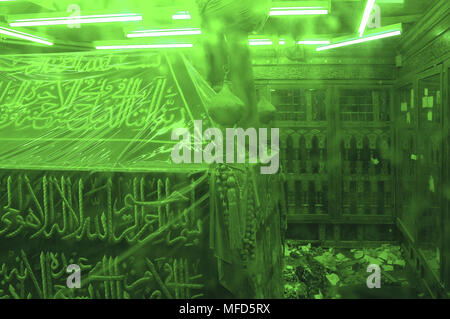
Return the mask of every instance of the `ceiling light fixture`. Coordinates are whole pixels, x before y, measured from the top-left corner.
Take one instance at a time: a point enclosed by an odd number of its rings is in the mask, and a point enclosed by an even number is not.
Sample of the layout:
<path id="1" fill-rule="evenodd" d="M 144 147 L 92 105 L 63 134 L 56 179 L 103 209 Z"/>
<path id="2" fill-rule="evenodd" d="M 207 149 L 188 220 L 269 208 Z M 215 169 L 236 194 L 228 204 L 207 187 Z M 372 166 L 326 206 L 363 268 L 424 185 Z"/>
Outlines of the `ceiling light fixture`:
<path id="1" fill-rule="evenodd" d="M 172 16 L 172 19 L 175 20 L 186 20 L 191 19 L 191 16 L 189 12 L 187 11 L 180 11 L 178 12 Z"/>
<path id="2" fill-rule="evenodd" d="M 193 47 L 193 44 L 152 44 L 150 45 L 120 45 L 100 46 L 96 46 L 97 51 L 98 50 L 106 50 L 111 49 L 109 50 L 128 49 L 153 49 L 174 48 L 189 48 Z"/>
<path id="3" fill-rule="evenodd" d="M 401 35 L 402 33 L 401 26 L 400 28 L 383 31 L 375 33 L 361 37 L 355 37 L 343 40 L 337 41 L 331 45 L 323 46 L 316 48 L 316 51 L 321 51 L 335 48 L 347 46 L 360 43 L 367 42 L 375 40 Z"/>
<path id="4" fill-rule="evenodd" d="M 153 37 L 174 36 L 195 35 L 200 35 L 202 31 L 198 28 L 185 28 L 183 29 L 174 29 L 156 30 L 152 30 L 134 31 L 131 33 L 127 34 L 128 39 L 129 38 L 148 37 Z"/>
<path id="5" fill-rule="evenodd" d="M 24 19 L 16 20 L 10 23 L 10 27 L 40 26 L 55 25 L 82 24 L 87 23 L 98 23 L 121 22 L 138 21 L 142 21 L 143 17 L 139 14 L 112 14 L 108 15 L 100 15 L 80 16 L 66 17 L 46 18 L 28 19 Z"/>
<path id="6" fill-rule="evenodd" d="M 273 45 L 273 41 L 268 39 L 253 39 L 249 40 L 249 45 L 254 46 L 264 46 Z"/>
<path id="7" fill-rule="evenodd" d="M 279 1 L 273 2 L 274 7 L 271 8 L 269 14 L 271 16 L 287 16 L 310 15 L 324 15 L 329 13 L 329 1 Z M 192 18 L 189 11 L 177 11 L 172 17 L 173 20 L 187 20 Z"/>
<path id="8" fill-rule="evenodd" d="M 326 9 L 318 9 L 300 8 L 296 9 L 292 8 L 272 8 L 270 11 L 269 15 L 272 16 L 287 16 L 308 15 L 324 15 L 328 14 L 328 10 Z"/>
<path id="9" fill-rule="evenodd" d="M 359 29 L 359 33 L 360 37 L 363 36 L 364 32 L 366 27 L 375 3 L 375 0 L 368 0 L 365 8 L 361 23 Z"/>
<path id="10" fill-rule="evenodd" d="M 329 1 L 273 1 L 273 6 L 270 10 L 270 16 L 285 16 L 308 15 L 323 15 L 329 13 Z"/>
<path id="11" fill-rule="evenodd" d="M 51 46 L 53 45 L 53 43 L 43 38 L 29 34 L 6 28 L 2 27 L 0 27 L 0 34 L 2 34 L 13 37 L 38 43 Z"/>

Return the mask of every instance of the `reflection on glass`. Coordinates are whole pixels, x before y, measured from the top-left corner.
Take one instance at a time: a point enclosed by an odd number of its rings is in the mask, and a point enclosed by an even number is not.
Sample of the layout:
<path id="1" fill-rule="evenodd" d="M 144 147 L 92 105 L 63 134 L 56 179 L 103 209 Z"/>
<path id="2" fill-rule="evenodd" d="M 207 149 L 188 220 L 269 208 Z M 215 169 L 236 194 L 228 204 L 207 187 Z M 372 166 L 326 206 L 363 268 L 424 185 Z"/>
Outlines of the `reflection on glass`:
<path id="1" fill-rule="evenodd" d="M 441 100 L 442 98 L 440 80 L 440 75 L 436 74 L 419 81 L 418 104 L 419 102 L 419 115 L 421 159 L 420 163 L 421 177 L 419 180 L 419 192 L 420 196 L 419 213 L 417 221 L 418 228 L 417 239 L 419 247 L 432 271 L 438 276 L 440 271 L 440 241 L 441 237 L 440 222 L 442 208 L 440 198 L 442 170 L 441 172 L 442 134 L 440 122 L 441 118 Z"/>

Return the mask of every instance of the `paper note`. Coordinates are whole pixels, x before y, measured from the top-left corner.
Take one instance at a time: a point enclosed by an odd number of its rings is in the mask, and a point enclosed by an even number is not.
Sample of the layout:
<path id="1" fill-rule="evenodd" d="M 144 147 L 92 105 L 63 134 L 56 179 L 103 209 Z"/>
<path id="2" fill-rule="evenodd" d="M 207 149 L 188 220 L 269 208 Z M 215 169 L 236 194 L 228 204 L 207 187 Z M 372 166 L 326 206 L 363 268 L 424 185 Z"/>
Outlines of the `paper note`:
<path id="1" fill-rule="evenodd" d="M 326 277 L 330 283 L 331 285 L 336 286 L 337 282 L 338 283 L 340 279 L 337 274 L 331 273 L 333 274 L 326 275 Z"/>
<path id="2" fill-rule="evenodd" d="M 428 88 L 425 88 L 424 91 L 424 95 L 427 96 L 428 96 Z"/>
<path id="3" fill-rule="evenodd" d="M 385 265 L 382 265 L 383 270 L 386 271 L 393 271 L 394 269 L 395 268 L 391 265 L 383 264 Z"/>
<path id="4" fill-rule="evenodd" d="M 422 108 L 428 108 L 428 97 L 426 96 L 425 95 L 422 99 Z"/>
<path id="5" fill-rule="evenodd" d="M 433 96 L 429 96 L 428 99 L 428 108 L 433 108 L 434 104 L 434 98 Z"/>
<path id="6" fill-rule="evenodd" d="M 433 112 L 432 111 L 428 111 L 427 116 L 428 121 L 433 121 Z"/>
<path id="7" fill-rule="evenodd" d="M 429 188 L 430 192 L 433 192 L 434 194 L 435 190 L 434 180 L 433 176 L 430 175 L 429 182 Z"/>
<path id="8" fill-rule="evenodd" d="M 415 154 L 411 154 L 411 160 L 417 160 L 417 156 Z"/>
<path id="9" fill-rule="evenodd" d="M 406 102 L 402 102 L 401 105 L 401 112 L 406 112 L 407 110 L 407 103 Z"/>

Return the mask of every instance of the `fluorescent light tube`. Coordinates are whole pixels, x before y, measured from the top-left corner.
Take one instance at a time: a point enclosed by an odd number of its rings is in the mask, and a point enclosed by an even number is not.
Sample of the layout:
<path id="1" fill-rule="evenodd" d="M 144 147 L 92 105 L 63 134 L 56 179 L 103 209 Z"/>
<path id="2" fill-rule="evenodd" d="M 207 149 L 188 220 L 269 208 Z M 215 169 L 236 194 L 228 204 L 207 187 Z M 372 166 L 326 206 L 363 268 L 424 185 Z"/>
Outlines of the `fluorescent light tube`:
<path id="1" fill-rule="evenodd" d="M 191 19 L 191 16 L 189 12 L 187 11 L 180 11 L 173 15 L 172 18 L 174 20 L 184 20 Z"/>
<path id="2" fill-rule="evenodd" d="M 266 46 L 275 45 L 277 42 L 279 46 L 280 45 L 284 45 L 286 44 L 286 40 L 284 38 L 280 38 L 276 41 L 275 39 L 265 38 L 256 38 L 255 36 L 251 36 L 253 37 L 249 38 L 249 45 L 254 46 Z"/>
<path id="3" fill-rule="evenodd" d="M 278 10 L 282 8 L 280 8 L 276 10 L 271 9 L 270 13 L 268 14 L 271 16 L 286 16 L 307 15 L 323 15 L 328 14 L 328 10 L 326 9 L 297 9 L 285 8 L 282 10 Z"/>
<path id="4" fill-rule="evenodd" d="M 360 37 L 363 36 L 364 32 L 374 6 L 375 2 L 375 0 L 368 0 L 366 5 L 362 20 L 359 29 L 359 33 Z"/>
<path id="5" fill-rule="evenodd" d="M 128 38 L 147 37 L 156 37 L 171 36 L 192 35 L 199 35 L 201 34 L 201 30 L 197 28 L 188 28 L 184 29 L 178 29 L 156 30 L 135 31 L 127 35 Z"/>
<path id="6" fill-rule="evenodd" d="M 269 15 L 272 16 L 286 16 L 307 15 L 323 15 L 328 14 L 328 10 L 321 7 L 281 7 L 277 8 L 271 8 Z M 172 20 L 186 20 L 191 19 L 191 15 L 187 10 L 182 12 L 178 12 L 172 16 Z"/>
<path id="7" fill-rule="evenodd" d="M 86 16 L 64 17 L 51 18 L 31 19 L 23 19 L 14 21 L 10 23 L 10 26 L 15 27 L 35 26 L 56 25 L 80 24 L 89 23 L 100 23 L 117 22 L 138 21 L 142 21 L 143 18 L 142 15 L 134 14 L 118 14 L 114 15 L 102 15 Z"/>
<path id="8" fill-rule="evenodd" d="M 96 48 L 97 50 L 118 49 L 150 49 L 171 48 L 189 48 L 193 47 L 193 44 L 154 44 L 150 45 L 121 45 L 101 46 L 97 46 Z"/>
<path id="9" fill-rule="evenodd" d="M 302 10 L 319 9 L 324 9 L 324 7 L 320 6 L 310 7 L 302 6 L 300 7 L 275 7 L 271 8 L 271 11 L 278 10 L 298 10 L 296 9 Z"/>
<path id="10" fill-rule="evenodd" d="M 254 46 L 258 46 L 273 45 L 273 42 L 271 40 L 267 39 L 252 39 L 250 40 L 249 41 L 249 45 Z"/>
<path id="11" fill-rule="evenodd" d="M 41 18 L 27 19 L 18 19 L 13 21 L 19 22 L 24 21 L 28 22 L 29 21 L 39 21 L 56 20 L 77 19 L 99 18 L 114 17 L 116 17 L 137 16 L 137 14 L 132 13 L 128 14 L 118 14 L 98 15 L 92 15 L 80 16 L 60 17 Z"/>
<path id="12" fill-rule="evenodd" d="M 46 40 L 46 39 L 29 34 L 10 29 L 2 27 L 0 27 L 0 34 L 8 35 L 9 36 L 22 39 L 27 40 L 38 43 L 51 46 L 54 44 L 51 42 Z"/>
<path id="13" fill-rule="evenodd" d="M 361 43 L 375 40 L 385 38 L 401 35 L 401 31 L 400 30 L 396 30 L 394 31 L 388 32 L 380 34 L 376 34 L 359 38 L 349 40 L 336 43 L 326 46 L 316 48 L 316 51 L 321 51 L 330 49 L 335 48 Z"/>

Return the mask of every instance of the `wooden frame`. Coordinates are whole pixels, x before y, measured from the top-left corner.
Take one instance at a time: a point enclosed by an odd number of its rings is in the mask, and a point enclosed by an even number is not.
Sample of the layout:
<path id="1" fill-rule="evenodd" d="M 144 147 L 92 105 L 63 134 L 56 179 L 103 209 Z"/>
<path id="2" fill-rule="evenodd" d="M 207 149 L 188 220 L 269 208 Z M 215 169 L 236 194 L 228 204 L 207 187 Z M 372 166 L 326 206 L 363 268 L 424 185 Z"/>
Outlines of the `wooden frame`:
<path id="1" fill-rule="evenodd" d="M 421 69 L 417 72 L 411 72 L 398 80 L 395 86 L 396 90 L 399 90 L 406 86 L 412 86 L 414 93 L 414 102 L 417 121 L 412 125 L 408 126 L 402 125 L 396 125 L 397 152 L 399 152 L 399 139 L 401 131 L 410 131 L 416 141 L 418 157 L 422 154 L 424 150 L 420 149 L 420 145 L 425 145 L 419 141 L 424 137 L 432 132 L 448 137 L 448 111 L 444 107 L 449 104 L 448 95 L 449 59 L 443 64 L 438 64 L 426 70 Z M 439 241 L 438 245 L 440 253 L 439 259 L 440 263 L 439 274 L 432 270 L 429 262 L 429 258 L 425 256 L 419 245 L 418 231 L 420 227 L 418 217 L 416 216 L 413 228 L 408 227 L 403 221 L 400 212 L 400 208 L 397 204 L 396 211 L 396 224 L 402 235 L 403 239 L 402 245 L 405 252 L 409 264 L 416 271 L 418 279 L 423 287 L 428 291 L 429 295 L 435 298 L 446 297 L 446 293 L 449 289 L 449 247 L 448 224 L 450 221 L 448 217 L 449 206 L 442 193 L 439 195 L 440 207 L 438 223 L 439 228 L 434 231 L 439 231 Z M 441 117 L 439 122 L 429 123 L 423 123 L 420 113 L 422 106 L 419 99 L 421 95 L 420 89 L 422 80 L 438 74 L 440 83 L 440 92 L 442 92 L 442 99 L 441 103 L 442 107 L 440 111 Z M 438 172 L 443 182 L 441 189 L 445 187 L 445 183 L 449 179 L 448 150 L 446 154 L 445 138 L 443 138 L 440 146 L 443 154 L 440 160 L 440 167 Z M 416 173 L 414 192 L 416 194 L 421 193 L 420 189 L 424 187 L 424 176 L 427 172 L 423 163 L 419 162 Z M 399 182 L 400 174 L 396 174 L 396 185 L 399 186 Z"/>
<path id="2" fill-rule="evenodd" d="M 443 118 L 443 128 L 447 143 L 447 145 L 444 144 L 444 149 L 448 150 L 444 154 L 443 159 L 444 163 L 443 168 L 443 175 L 447 183 L 443 187 L 450 187 L 450 106 L 450 58 L 443 63 L 443 75 L 444 79 L 443 84 L 443 108 L 442 112 Z M 443 213 L 442 226 L 441 230 L 443 234 L 442 239 L 441 276 L 448 292 L 450 289 L 450 198 L 448 196 L 443 196 Z"/>
<path id="3" fill-rule="evenodd" d="M 285 80 L 263 81 L 259 80 L 256 85 L 260 93 L 270 100 L 271 89 L 290 89 L 294 88 L 313 89 L 327 89 L 326 108 L 327 120 L 319 122 L 294 122 L 290 121 L 273 123 L 273 126 L 282 129 L 297 129 L 326 128 L 328 140 L 328 170 L 327 174 L 329 183 L 328 202 L 328 213 L 320 214 L 300 214 L 291 212 L 288 216 L 288 224 L 293 225 L 306 225 L 315 233 L 319 234 L 317 241 L 323 244 L 332 242 L 337 246 L 354 247 L 370 241 L 374 245 L 376 241 L 364 240 L 365 229 L 371 225 L 394 225 L 395 190 L 393 188 L 391 201 L 393 212 L 390 216 L 372 215 L 344 215 L 342 208 L 342 165 L 340 145 L 337 132 L 347 128 L 356 128 L 361 125 L 367 126 L 369 130 L 380 128 L 388 131 L 389 138 L 394 142 L 394 135 L 390 127 L 393 122 L 394 93 L 392 81 L 385 81 L 381 84 L 372 80 L 358 81 L 343 81 L 337 80 L 331 81 Z M 343 123 L 340 119 L 339 92 L 345 88 L 366 89 L 384 89 L 388 91 L 389 104 L 388 108 L 391 115 L 390 121 L 374 123 L 360 122 L 356 125 L 349 123 Z M 353 225 L 356 234 L 352 240 L 342 240 L 342 227 L 346 225 Z M 325 228 L 333 226 L 333 237 L 329 238 L 324 236 Z M 290 180 L 298 180 L 301 175 L 291 174 Z M 377 241 L 381 243 L 392 242 L 394 241 Z M 394 179 L 392 178 L 391 185 L 393 186 Z M 391 236 L 387 232 L 385 236 Z"/>

